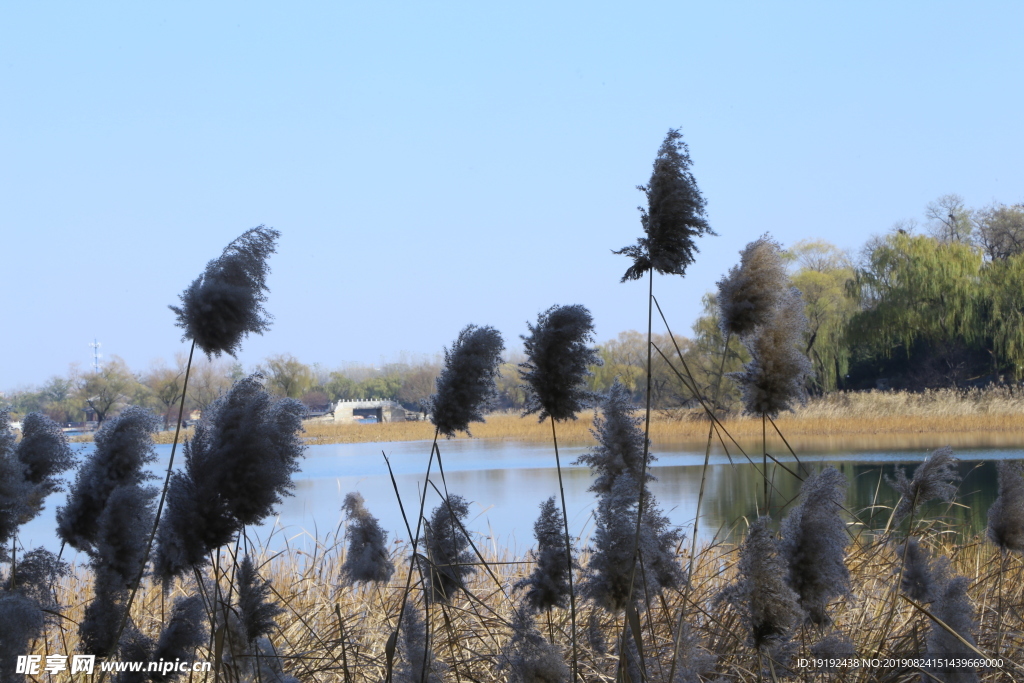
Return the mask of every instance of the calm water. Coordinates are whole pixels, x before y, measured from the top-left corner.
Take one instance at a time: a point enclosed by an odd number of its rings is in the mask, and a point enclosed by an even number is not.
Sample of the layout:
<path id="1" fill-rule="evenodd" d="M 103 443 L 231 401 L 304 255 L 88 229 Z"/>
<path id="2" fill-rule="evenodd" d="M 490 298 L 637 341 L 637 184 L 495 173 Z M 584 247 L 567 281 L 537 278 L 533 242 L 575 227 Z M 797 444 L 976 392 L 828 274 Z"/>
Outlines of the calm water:
<path id="1" fill-rule="evenodd" d="M 413 526 L 431 442 L 401 442 L 397 443 L 309 445 L 292 497 L 286 498 L 276 517 L 254 533 L 276 550 L 286 545 L 312 547 L 312 538 L 335 534 L 343 520 L 339 507 L 347 491 L 360 491 L 369 509 L 394 537 L 409 539 L 383 455 L 389 458 L 402 502 Z M 472 440 L 440 443 L 447 489 L 470 500 L 470 520 L 466 526 L 478 535 L 478 542 L 522 553 L 533 544 L 532 527 L 540 502 L 559 491 L 551 445 Z M 726 456 L 713 454 L 708 472 L 700 535 L 708 539 L 715 535 L 729 535 L 730 524 L 756 514 L 755 500 L 763 488 L 758 472 L 740 456 L 732 466 Z M 895 502 L 888 485 L 879 482 L 882 472 L 891 476 L 897 465 L 906 464 L 909 475 L 929 451 L 843 452 L 800 455 L 801 462 L 812 472 L 834 463 L 851 482 L 846 505 L 851 511 L 866 508 L 877 493 L 880 503 Z M 651 472 L 659 479 L 650 487 L 667 517 L 688 532 L 693 526 L 704 454 L 656 444 L 657 461 Z M 977 449 L 957 451 L 963 477 L 958 502 L 969 507 L 932 506 L 927 513 L 961 518 L 979 529 L 984 528 L 986 511 L 996 495 L 995 460 L 1024 458 L 1022 450 Z M 591 479 L 588 468 L 570 466 L 586 447 L 560 448 L 571 533 L 586 538 L 593 530 L 594 494 L 587 492 Z M 21 542 L 26 547 L 44 545 L 55 550 L 60 547 L 53 534 L 55 508 L 63 503 L 63 493 L 49 497 L 45 513 L 22 529 Z M 784 500 L 797 496 L 800 483 L 779 468 L 774 481 Z M 154 472 L 165 472 L 171 446 L 159 446 Z M 427 514 L 441 499 L 430 489 L 427 498 Z M 885 526 L 884 513 L 876 513 L 873 526 Z M 430 478 L 443 490 L 435 465 Z M 780 459 L 795 469 L 793 458 Z"/>

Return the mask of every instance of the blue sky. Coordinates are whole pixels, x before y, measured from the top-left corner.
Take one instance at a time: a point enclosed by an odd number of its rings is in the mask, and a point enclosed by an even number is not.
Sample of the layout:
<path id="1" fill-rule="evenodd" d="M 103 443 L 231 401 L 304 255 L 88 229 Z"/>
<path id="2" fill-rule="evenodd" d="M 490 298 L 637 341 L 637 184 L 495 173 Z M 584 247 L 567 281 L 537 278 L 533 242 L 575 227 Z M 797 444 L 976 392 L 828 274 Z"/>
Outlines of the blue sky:
<path id="1" fill-rule="evenodd" d="M 75 362 L 88 366 L 94 337 L 138 371 L 185 348 L 168 306 L 233 237 L 262 222 L 283 232 L 269 282 L 273 329 L 246 342 L 239 359 L 249 368 L 271 353 L 286 353 L 327 366 L 438 352 L 468 323 L 494 325 L 515 345 L 528 320 L 553 304 L 581 303 L 593 310 L 600 340 L 646 325 L 645 283 L 618 284 L 627 262 L 609 251 L 632 243 L 640 233 L 637 184 L 646 183 L 656 151 L 669 127 L 681 127 L 716 236 L 705 238 L 686 278 L 658 277 L 654 289 L 676 331 L 685 333 L 700 311 L 700 299 L 737 259 L 738 250 L 767 230 L 784 244 L 819 237 L 854 250 L 901 218 L 922 217 L 925 204 L 946 193 L 961 193 L 969 206 L 1024 201 L 1023 5 L 1018 3 L 603 3 L 534 3 L 510 3 L 113 3 L 6 3 L 0 10 L 0 231 L 2 235 L 5 329 L 0 342 L 0 390 L 41 383 Z"/>

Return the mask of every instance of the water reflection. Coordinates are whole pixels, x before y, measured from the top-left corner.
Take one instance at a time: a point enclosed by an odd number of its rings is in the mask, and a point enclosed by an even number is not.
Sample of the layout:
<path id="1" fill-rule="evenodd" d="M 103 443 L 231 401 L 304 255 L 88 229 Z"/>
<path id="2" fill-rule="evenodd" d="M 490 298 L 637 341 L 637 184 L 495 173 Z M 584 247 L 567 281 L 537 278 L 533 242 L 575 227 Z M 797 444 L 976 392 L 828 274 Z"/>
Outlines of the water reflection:
<path id="1" fill-rule="evenodd" d="M 255 532 L 264 540 L 273 533 L 271 547 L 309 545 L 309 538 L 334 533 L 342 522 L 341 503 L 346 492 L 358 489 L 370 510 L 393 536 L 409 538 L 395 493 L 395 486 L 413 528 L 430 446 L 429 441 L 375 444 L 310 445 L 296 480 L 295 494 L 279 507 L 280 517 Z M 486 542 L 520 554 L 533 544 L 532 527 L 541 501 L 559 492 L 552 447 L 539 444 L 462 440 L 441 443 L 444 479 L 435 464 L 431 478 L 438 488 L 464 496 L 471 503 L 468 527 Z M 801 472 L 817 472 L 830 463 L 838 467 L 851 483 L 846 506 L 876 528 L 884 527 L 889 514 L 884 510 L 866 510 L 872 504 L 893 506 L 897 498 L 881 476 L 892 477 L 898 464 L 907 464 L 908 476 L 929 451 L 908 451 L 819 453 L 800 456 Z M 728 537 L 738 521 L 756 516 L 763 491 L 759 470 L 740 457 L 732 465 L 724 455 L 713 455 L 707 476 L 700 534 L 701 538 Z M 956 505 L 930 504 L 924 514 L 967 525 L 975 531 L 985 529 L 987 511 L 996 495 L 995 460 L 1024 458 L 1022 450 L 976 449 L 958 451 L 963 479 Z M 656 449 L 659 459 L 652 471 L 659 479 L 650 487 L 672 523 L 691 531 L 700 487 L 703 452 L 662 446 Z M 560 449 L 571 534 L 587 538 L 593 529 L 594 495 L 587 491 L 591 481 L 589 469 L 568 465 L 587 449 L 576 447 Z M 26 547 L 43 544 L 55 550 L 60 547 L 53 534 L 54 510 L 64 502 L 59 494 L 48 499 L 45 514 L 24 528 L 20 538 Z M 800 481 L 776 466 L 772 499 L 773 513 L 777 518 L 780 506 L 798 495 Z M 160 446 L 153 472 L 165 471 L 170 446 Z M 427 513 L 441 501 L 432 488 L 427 494 Z M 795 471 L 799 467 L 791 457 L 779 460 Z M 392 465 L 394 483 L 389 475 L 384 453 Z"/>

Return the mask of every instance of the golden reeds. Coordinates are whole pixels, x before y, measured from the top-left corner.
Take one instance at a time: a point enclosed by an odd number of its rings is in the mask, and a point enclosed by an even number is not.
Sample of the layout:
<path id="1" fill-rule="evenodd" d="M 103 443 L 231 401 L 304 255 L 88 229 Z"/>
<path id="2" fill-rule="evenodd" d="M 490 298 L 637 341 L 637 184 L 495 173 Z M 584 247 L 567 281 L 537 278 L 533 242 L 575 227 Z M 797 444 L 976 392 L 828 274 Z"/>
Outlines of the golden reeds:
<path id="1" fill-rule="evenodd" d="M 933 446 L 938 443 L 961 447 L 991 447 L 1024 445 L 1024 395 L 1002 388 L 966 391 L 938 390 L 916 394 L 905 392 L 840 392 L 814 398 L 794 412 L 781 414 L 776 423 L 794 446 L 806 449 L 873 448 L 911 448 Z M 305 424 L 306 438 L 312 443 L 341 443 L 428 440 L 433 436 L 432 426 L 425 422 L 369 424 L 339 424 L 309 421 Z M 656 443 L 702 444 L 706 440 L 708 427 L 700 410 L 655 411 L 652 417 L 651 438 Z M 531 441 L 548 441 L 551 429 L 531 417 L 522 418 L 516 413 L 492 413 L 484 423 L 473 426 L 473 438 Z M 578 420 L 565 422 L 559 429 L 559 441 L 578 444 L 593 443 L 591 414 L 583 413 Z M 761 439 L 761 417 L 733 416 L 722 420 L 724 426 L 738 441 Z"/>
<path id="2" fill-rule="evenodd" d="M 962 391 L 953 389 L 931 390 L 919 393 L 890 391 L 836 392 L 811 399 L 793 412 L 781 414 L 776 423 L 793 445 L 809 449 L 927 448 L 939 443 L 959 447 L 991 447 L 1024 446 L 1024 393 L 1003 387 Z M 369 424 L 342 424 L 311 420 L 304 423 L 306 441 L 315 444 L 432 440 L 434 428 L 428 421 Z M 521 418 L 518 412 L 500 412 L 487 415 L 486 422 L 473 425 L 471 437 L 461 434 L 455 437 L 546 442 L 551 438 L 550 427 L 531 416 Z M 656 443 L 704 444 L 709 429 L 701 410 L 659 410 L 652 414 L 651 439 Z M 559 427 L 559 441 L 575 444 L 592 444 L 592 415 L 584 412 L 577 421 L 567 421 Z M 724 426 L 737 440 L 761 439 L 761 417 L 735 416 L 721 419 Z M 159 444 L 171 444 L 174 431 L 158 432 L 153 439 Z M 72 442 L 91 441 L 90 434 L 71 437 Z M 182 438 L 191 438 L 193 429 L 183 429 Z"/>
<path id="3" fill-rule="evenodd" d="M 345 551 L 341 543 L 316 542 L 312 551 L 292 547 L 272 556 L 266 551 L 257 563 L 263 578 L 272 581 L 274 602 L 285 609 L 270 640 L 285 659 L 285 670 L 305 681 L 382 681 L 387 639 L 394 629 L 410 565 L 403 563 L 385 586 L 342 587 L 338 584 Z M 852 592 L 827 606 L 833 629 L 849 637 L 858 656 L 871 657 L 880 643 L 883 655 L 913 657 L 923 652 L 930 619 L 906 600 L 900 600 L 885 633 L 880 630 L 892 599 L 900 557 L 894 544 L 860 537 L 847 556 Z M 502 648 L 510 637 L 511 606 L 509 586 L 532 569 L 528 560 L 503 554 L 485 558 L 501 586 L 484 570 L 466 578 L 472 600 L 460 592 L 448 607 L 431 610 L 435 652 L 465 680 L 498 681 Z M 1003 657 L 1005 670 L 979 669 L 982 681 L 1000 681 L 1024 674 L 1013 662 L 1024 662 L 1024 560 L 1015 554 L 1004 560 L 995 545 L 976 539 L 958 545 L 948 534 L 936 531 L 925 539 L 932 553 L 949 556 L 952 571 L 970 578 L 969 596 L 976 610 L 978 649 L 988 656 Z M 706 543 L 699 551 L 687 603 L 692 638 L 717 656 L 714 672 L 739 681 L 756 681 L 756 653 L 745 643 L 735 610 L 715 598 L 735 576 L 736 546 Z M 91 578 L 79 567 L 56 585 L 57 600 L 67 608 L 34 645 L 33 654 L 65 654 L 77 651 L 77 625 L 91 596 Z M 643 615 L 644 646 L 652 681 L 669 671 L 676 618 L 683 599 L 683 591 L 667 591 L 663 602 Z M 164 597 L 158 584 L 145 586 L 132 608 L 132 618 L 144 633 L 156 636 L 174 598 L 193 588 L 179 583 Z M 600 654 L 583 638 L 579 642 L 581 674 L 589 681 L 613 681 L 615 661 L 614 653 Z M 569 611 L 557 609 L 537 622 L 541 632 L 568 651 Z M 835 675 L 834 680 L 859 681 L 901 679 L 899 669 L 851 669 Z M 580 609 L 580 623 L 589 623 L 593 611 L 605 638 L 611 644 L 619 627 L 613 616 L 586 603 Z M 793 635 L 798 657 L 810 657 L 810 648 L 824 636 L 826 631 L 806 626 Z M 793 671 L 806 680 L 821 680 L 807 667 Z M 232 559 L 224 551 L 219 563 L 224 574 Z M 1001 569 L 1003 616 L 997 615 Z M 196 653 L 197 660 L 211 659 L 205 648 Z M 196 675 L 192 681 L 213 681 L 212 676 Z M 681 550 L 677 560 L 687 562 L 687 550 Z M 50 680 L 69 680 L 67 671 Z"/>

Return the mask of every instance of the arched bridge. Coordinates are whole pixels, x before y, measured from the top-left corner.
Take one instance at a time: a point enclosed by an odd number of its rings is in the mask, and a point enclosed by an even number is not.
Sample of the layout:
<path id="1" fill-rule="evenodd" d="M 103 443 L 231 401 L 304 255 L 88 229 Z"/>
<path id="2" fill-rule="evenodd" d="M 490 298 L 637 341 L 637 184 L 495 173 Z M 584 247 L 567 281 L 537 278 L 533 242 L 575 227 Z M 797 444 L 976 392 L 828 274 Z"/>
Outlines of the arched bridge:
<path id="1" fill-rule="evenodd" d="M 353 423 L 364 417 L 375 417 L 378 422 L 401 422 L 421 419 L 421 413 L 406 410 L 396 401 L 385 399 L 343 399 L 333 404 L 334 423 Z"/>

